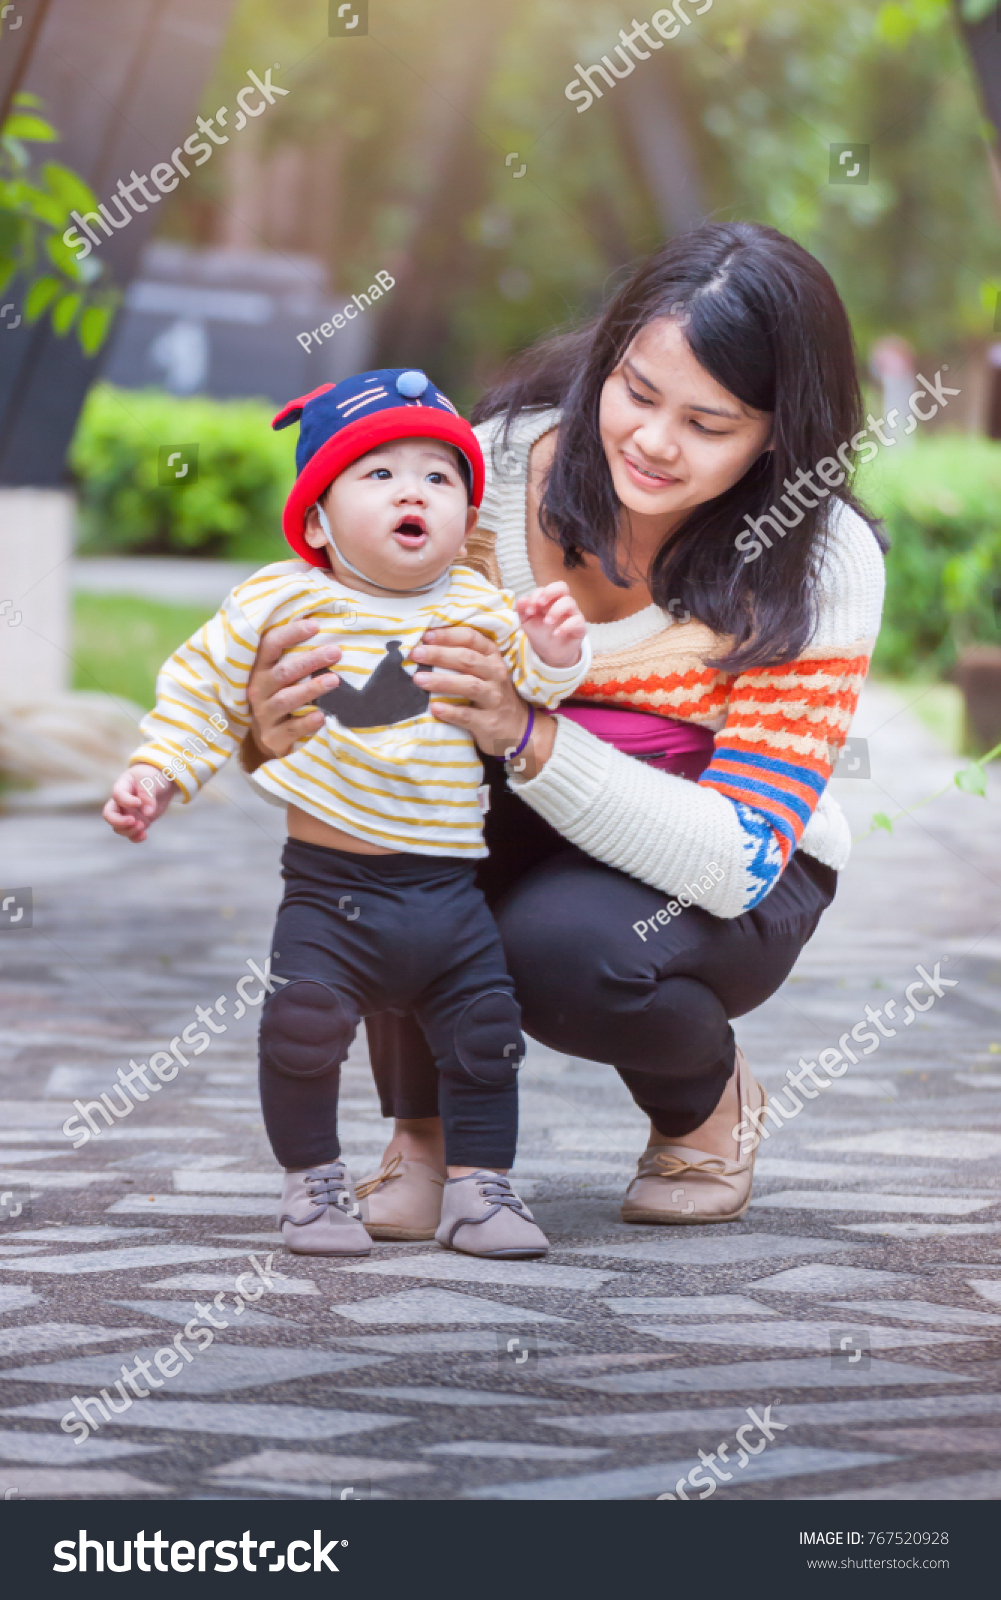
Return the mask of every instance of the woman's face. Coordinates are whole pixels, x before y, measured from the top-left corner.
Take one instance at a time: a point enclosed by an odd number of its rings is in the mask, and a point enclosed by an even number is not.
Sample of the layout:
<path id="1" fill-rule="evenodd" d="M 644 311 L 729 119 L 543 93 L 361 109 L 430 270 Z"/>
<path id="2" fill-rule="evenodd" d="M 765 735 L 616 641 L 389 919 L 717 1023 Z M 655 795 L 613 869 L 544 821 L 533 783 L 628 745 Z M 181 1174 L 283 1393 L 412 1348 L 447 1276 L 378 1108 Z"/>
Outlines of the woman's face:
<path id="1" fill-rule="evenodd" d="M 642 329 L 603 386 L 599 415 L 600 432 L 618 498 L 633 513 L 671 523 L 691 508 L 715 498 L 738 481 L 768 444 L 772 414 L 754 411 L 718 384 L 696 360 L 677 321 L 664 317 L 651 322 Z"/>

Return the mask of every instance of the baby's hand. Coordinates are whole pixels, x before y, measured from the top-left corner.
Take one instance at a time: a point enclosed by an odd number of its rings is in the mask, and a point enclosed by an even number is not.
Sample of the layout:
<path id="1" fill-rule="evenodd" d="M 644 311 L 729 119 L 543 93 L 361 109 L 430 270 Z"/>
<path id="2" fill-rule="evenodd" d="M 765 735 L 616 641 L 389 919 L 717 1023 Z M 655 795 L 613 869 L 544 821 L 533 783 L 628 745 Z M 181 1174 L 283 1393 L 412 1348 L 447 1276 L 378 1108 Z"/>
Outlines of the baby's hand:
<path id="1" fill-rule="evenodd" d="M 517 600 L 516 607 L 525 632 L 537 656 L 547 665 L 559 668 L 571 667 L 580 660 L 582 642 L 586 635 L 586 623 L 565 582 L 554 582 Z"/>
<path id="2" fill-rule="evenodd" d="M 115 782 L 111 797 L 101 813 L 116 833 L 138 844 L 146 839 L 149 826 L 163 814 L 178 788 L 174 781 L 166 778 L 158 768 L 144 764 L 136 764 L 127 769 Z"/>

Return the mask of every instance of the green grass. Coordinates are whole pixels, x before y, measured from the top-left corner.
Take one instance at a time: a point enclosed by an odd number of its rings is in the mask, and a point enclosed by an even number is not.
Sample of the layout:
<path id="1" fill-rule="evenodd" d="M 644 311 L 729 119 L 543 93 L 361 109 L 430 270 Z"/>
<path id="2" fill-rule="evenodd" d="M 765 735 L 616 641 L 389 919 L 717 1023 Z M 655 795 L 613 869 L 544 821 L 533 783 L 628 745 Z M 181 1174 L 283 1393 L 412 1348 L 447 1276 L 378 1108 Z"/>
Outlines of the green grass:
<path id="1" fill-rule="evenodd" d="M 156 674 L 166 658 L 210 616 L 214 608 L 199 605 L 163 603 L 129 595 L 77 593 L 73 602 L 73 688 L 98 690 L 132 701 L 147 710 L 154 705 Z"/>

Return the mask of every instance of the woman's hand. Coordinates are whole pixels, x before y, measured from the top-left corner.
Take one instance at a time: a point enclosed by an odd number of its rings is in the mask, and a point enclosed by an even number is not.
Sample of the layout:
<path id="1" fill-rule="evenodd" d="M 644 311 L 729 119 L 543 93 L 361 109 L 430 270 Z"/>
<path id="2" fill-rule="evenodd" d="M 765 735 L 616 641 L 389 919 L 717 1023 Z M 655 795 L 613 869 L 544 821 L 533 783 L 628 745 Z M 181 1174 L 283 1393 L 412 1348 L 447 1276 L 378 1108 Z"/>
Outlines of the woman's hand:
<path id="1" fill-rule="evenodd" d="M 520 745 L 528 724 L 528 708 L 515 691 L 502 655 L 491 640 L 473 628 L 460 626 L 428 630 L 412 652 L 412 659 L 421 665 L 413 680 L 432 694 L 431 711 L 438 720 L 469 730 L 481 752 L 505 759 Z M 535 776 L 552 752 L 556 728 L 554 718 L 536 709 L 532 738 L 514 765 L 522 779 Z M 458 695 L 469 702 L 466 706 L 433 699 L 436 694 Z"/>
<path id="2" fill-rule="evenodd" d="M 329 672 L 315 679 L 311 674 L 337 662 L 343 654 L 339 646 L 329 644 L 304 653 L 284 654 L 317 633 L 319 624 L 310 619 L 301 619 L 271 630 L 261 643 L 248 685 L 248 698 L 252 714 L 252 731 L 254 742 L 266 758 L 286 756 L 297 742 L 314 734 L 324 725 L 324 714 L 319 709 L 299 717 L 292 713 L 339 684 L 338 676 Z"/>

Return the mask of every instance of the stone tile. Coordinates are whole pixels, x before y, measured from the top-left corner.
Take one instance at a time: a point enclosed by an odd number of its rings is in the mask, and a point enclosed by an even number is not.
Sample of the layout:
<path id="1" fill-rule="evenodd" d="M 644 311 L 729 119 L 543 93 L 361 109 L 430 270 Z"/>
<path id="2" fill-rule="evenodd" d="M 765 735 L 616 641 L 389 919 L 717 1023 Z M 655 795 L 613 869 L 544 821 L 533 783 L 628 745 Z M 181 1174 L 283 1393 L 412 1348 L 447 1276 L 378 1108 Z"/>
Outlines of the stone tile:
<path id="1" fill-rule="evenodd" d="M 223 1275 L 190 1273 L 143 1283 L 140 1288 L 162 1291 L 171 1290 L 187 1290 L 213 1294 L 221 1291 L 236 1294 L 237 1279 L 244 1274 Z M 311 1279 L 291 1278 L 272 1271 L 269 1275 L 270 1281 L 268 1286 L 261 1284 L 264 1293 L 314 1297 L 320 1292 L 316 1284 Z"/>
<path id="2" fill-rule="evenodd" d="M 885 1360 L 873 1361 L 868 1371 L 860 1372 L 844 1367 L 831 1368 L 830 1356 L 760 1360 L 609 1375 L 592 1379 L 555 1381 L 573 1383 L 577 1387 L 607 1394 L 646 1394 L 662 1392 L 739 1392 L 761 1396 L 800 1387 L 829 1388 L 927 1384 L 965 1384 L 976 1380 L 927 1366 Z"/>
<path id="3" fill-rule="evenodd" d="M 674 1490 L 677 1483 L 700 1464 L 697 1458 L 621 1468 L 569 1477 L 533 1480 L 522 1484 L 508 1483 L 467 1490 L 464 1498 L 511 1500 L 586 1500 L 649 1499 Z M 782 1477 L 832 1472 L 891 1461 L 896 1457 L 879 1453 L 789 1446 L 777 1447 L 750 1461 L 742 1471 L 734 1474 L 733 1488 Z M 716 1492 L 725 1494 L 731 1486 L 721 1483 Z M 700 1498 L 699 1492 L 692 1490 L 691 1499 Z"/>
<path id="4" fill-rule="evenodd" d="M 857 1434 L 872 1447 L 892 1451 L 898 1454 L 913 1452 L 937 1455 L 960 1454 L 965 1456 L 981 1454 L 1001 1456 L 1001 1427 L 932 1427 L 865 1430 Z"/>
<path id="5" fill-rule="evenodd" d="M 1001 1233 L 1001 1223 L 953 1223 L 882 1222 L 874 1223 L 834 1224 L 840 1231 L 883 1236 L 888 1238 L 917 1239 Z"/>
<path id="6" fill-rule="evenodd" d="M 351 1456 L 338 1456 L 325 1453 L 278 1450 L 265 1450 L 208 1471 L 207 1477 L 224 1481 L 238 1481 L 249 1477 L 283 1479 L 298 1477 L 329 1485 L 332 1481 L 343 1481 L 352 1477 L 374 1481 L 419 1474 L 427 1475 L 433 1469 L 422 1463 Z"/>
<path id="7" fill-rule="evenodd" d="M 833 1316 L 829 1323 L 778 1321 L 757 1326 L 738 1324 L 704 1324 L 689 1326 L 645 1323 L 635 1330 L 667 1342 L 737 1348 L 804 1349 L 829 1353 L 831 1348 L 831 1328 L 838 1325 Z M 976 1342 L 975 1338 L 959 1333 L 867 1326 L 871 1347 L 875 1350 Z"/>
<path id="8" fill-rule="evenodd" d="M 116 1300 L 108 1303 L 121 1306 L 182 1326 L 198 1315 L 195 1301 Z M 231 1332 L 251 1327 L 302 1328 L 302 1324 L 293 1320 L 272 1315 L 246 1306 L 239 1316 L 234 1314 L 230 1321 Z M 213 1314 L 218 1316 L 218 1310 L 213 1307 Z"/>
<path id="9" fill-rule="evenodd" d="M 967 1393 L 900 1399 L 871 1399 L 772 1405 L 772 1417 L 795 1427 L 852 1428 L 873 1422 L 928 1421 L 939 1422 L 947 1418 L 969 1416 L 1001 1416 L 1001 1395 Z M 731 1433 L 748 1419 L 746 1406 L 731 1406 L 685 1410 L 676 1409 L 555 1418 L 542 1414 L 533 1420 L 537 1425 L 580 1435 L 627 1439 L 659 1435 L 706 1435 Z"/>
<path id="10" fill-rule="evenodd" d="M 129 1237 L 145 1237 L 149 1243 L 160 1230 L 150 1227 L 120 1227 L 109 1225 L 94 1224 L 79 1226 L 49 1226 L 23 1230 L 24 1235 L 34 1241 L 71 1244 L 98 1243 Z"/>
<path id="11" fill-rule="evenodd" d="M 730 1265 L 752 1260 L 794 1256 L 798 1254 L 839 1254 L 864 1249 L 851 1243 L 812 1237 L 750 1232 L 739 1224 L 737 1230 L 728 1233 L 724 1227 L 715 1227 L 710 1235 L 708 1230 L 679 1228 L 672 1230 L 672 1237 L 648 1241 L 620 1242 L 573 1247 L 561 1253 L 573 1255 L 591 1255 L 623 1260 L 662 1263 L 666 1265 Z"/>
<path id="12" fill-rule="evenodd" d="M 919 1300 L 887 1301 L 880 1300 L 871 1302 L 839 1301 L 830 1302 L 834 1306 L 844 1308 L 854 1313 L 867 1312 L 883 1317 L 888 1316 L 903 1320 L 935 1324 L 945 1327 L 981 1327 L 1001 1331 L 1001 1316 L 957 1306 L 946 1306 L 938 1303 Z"/>
<path id="13" fill-rule="evenodd" d="M 515 1396 L 497 1391 L 454 1388 L 443 1384 L 434 1386 L 339 1387 L 339 1394 L 353 1394 L 365 1398 L 378 1398 L 397 1401 L 408 1406 L 421 1405 L 486 1407 L 492 1408 L 533 1405 L 551 1405 L 564 1403 L 537 1396 Z"/>
<path id="14" fill-rule="evenodd" d="M 425 1255 L 366 1261 L 337 1269 L 339 1276 L 360 1275 L 421 1278 L 434 1281 L 513 1285 L 524 1291 L 553 1289 L 593 1290 L 618 1277 L 615 1272 L 576 1267 L 567 1267 L 529 1261 L 486 1260 L 443 1251 Z"/>
<path id="15" fill-rule="evenodd" d="M 0 1284 L 0 1315 L 17 1311 L 32 1305 L 41 1305 L 45 1303 L 44 1298 L 28 1287 Z"/>
<path id="16" fill-rule="evenodd" d="M 874 1132 L 812 1142 L 808 1148 L 871 1155 L 899 1156 L 968 1162 L 995 1159 L 1001 1155 L 1001 1134 L 979 1130 L 927 1129 L 907 1127 L 880 1129 Z"/>
<path id="17" fill-rule="evenodd" d="M 117 1440 L 105 1440 L 91 1434 L 83 1444 L 63 1433 L 37 1433 L 24 1431 L 0 1430 L 0 1461 L 51 1466 L 73 1466 L 131 1456 L 161 1453 L 166 1447 L 159 1445 L 143 1445 Z"/>
<path id="18" fill-rule="evenodd" d="M 453 1354 L 466 1353 L 497 1357 L 497 1333 L 492 1329 L 472 1328 L 461 1332 L 432 1332 L 405 1334 L 363 1335 L 341 1335 L 337 1341 L 353 1349 L 368 1349 L 395 1354 Z M 534 1336 L 538 1350 L 560 1350 L 568 1347 L 563 1343 Z"/>
<path id="19" fill-rule="evenodd" d="M 89 1343 L 127 1341 L 145 1337 L 148 1329 L 128 1327 L 115 1329 L 99 1326 L 70 1323 L 51 1322 L 0 1329 L 0 1357 L 23 1356 L 66 1347 L 76 1348 Z M 9 1368 L 2 1374 L 5 1379 L 15 1374 Z"/>
<path id="20" fill-rule="evenodd" d="M 947 1501 L 998 1500 L 1001 1496 L 1001 1470 L 991 1470 L 961 1475 L 953 1475 L 910 1482 L 899 1482 L 875 1487 L 819 1496 L 802 1496 L 807 1500 L 837 1501 L 841 1500 L 876 1501 Z"/>
<path id="21" fill-rule="evenodd" d="M 69 1149 L 63 1150 L 56 1149 L 50 1150 L 37 1148 L 11 1150 L 6 1148 L 3 1153 L 3 1166 L 7 1169 L 14 1167 L 27 1165 L 31 1161 L 67 1159 L 73 1152 Z"/>
<path id="22" fill-rule="evenodd" d="M 174 1194 L 259 1194 L 280 1197 L 282 1185 L 282 1172 L 277 1169 L 272 1172 L 223 1172 L 192 1169 L 178 1169 L 173 1172 Z"/>
<path id="23" fill-rule="evenodd" d="M 1001 1280 L 967 1279 L 968 1284 L 983 1298 L 995 1304 L 1001 1305 Z"/>
<path id="24" fill-rule="evenodd" d="M 0 1184 L 14 1183 L 27 1184 L 38 1194 L 55 1190 L 71 1190 L 87 1188 L 96 1185 L 119 1185 L 121 1181 L 120 1175 L 106 1170 L 96 1171 L 74 1168 L 69 1171 L 55 1171 L 20 1168 L 0 1169 Z"/>
<path id="25" fill-rule="evenodd" d="M 662 1315 L 682 1318 L 709 1316 L 749 1316 L 769 1319 L 778 1315 L 774 1310 L 746 1296 L 721 1294 L 716 1295 L 663 1297 L 657 1296 L 607 1299 L 603 1302 L 612 1310 L 623 1315 Z"/>
<path id="26" fill-rule="evenodd" d="M 391 1361 L 392 1357 L 242 1345 L 238 1347 L 217 1342 L 203 1351 L 193 1350 L 193 1360 L 172 1378 L 161 1378 L 165 1393 L 211 1394 L 251 1387 L 271 1387 L 300 1378 L 350 1372 Z M 6 1370 L 3 1377 L 8 1380 L 85 1387 L 89 1391 L 112 1385 L 121 1376 L 122 1356 L 99 1355 Z M 158 1346 L 130 1349 L 125 1362 L 131 1366 L 138 1355 L 152 1362 Z M 147 1341 L 150 1329 L 128 1330 Z"/>
<path id="27" fill-rule="evenodd" d="M 249 1195 L 244 1198 L 226 1195 L 176 1194 L 149 1197 L 138 1195 L 125 1196 L 107 1208 L 109 1214 L 145 1213 L 149 1214 L 191 1216 L 265 1216 L 274 1217 L 276 1209 L 274 1199 Z"/>
<path id="28" fill-rule="evenodd" d="M 9 1485 L 17 1490 L 15 1498 L 27 1500 L 58 1500 L 68 1498 L 94 1500 L 106 1497 L 120 1497 L 131 1499 L 140 1496 L 150 1496 L 159 1499 L 170 1498 L 170 1485 L 147 1482 L 123 1471 L 96 1469 L 33 1468 L 24 1473 L 23 1482 Z M 19 1468 L 7 1472 L 6 1476 L 17 1479 Z"/>
<path id="29" fill-rule="evenodd" d="M 963 1216 L 984 1210 L 997 1203 L 993 1200 L 956 1196 L 941 1196 L 868 1193 L 828 1190 L 824 1191 L 793 1190 L 755 1197 L 750 1203 L 752 1208 L 773 1208 L 818 1211 L 853 1211 L 877 1213 L 911 1213 L 924 1215 Z"/>
<path id="30" fill-rule="evenodd" d="M 244 1253 L 238 1249 L 194 1245 L 167 1244 L 103 1250 L 81 1251 L 70 1254 L 52 1255 L 22 1263 L 0 1263 L 0 1270 L 75 1276 L 81 1273 L 114 1272 L 236 1257 Z"/>
<path id="31" fill-rule="evenodd" d="M 763 1291 L 779 1291 L 788 1293 L 805 1294 L 846 1292 L 854 1288 L 863 1293 L 873 1288 L 901 1286 L 914 1281 L 914 1275 L 877 1269 L 845 1267 L 820 1263 L 791 1268 L 752 1282 L 745 1287 L 757 1293 Z"/>
<path id="32" fill-rule="evenodd" d="M 40 1245 L 18 1244 L 6 1244 L 0 1244 L 0 1256 L 15 1257 L 33 1256 L 41 1253 L 44 1247 Z"/>
<path id="33" fill-rule="evenodd" d="M 420 1289 L 350 1303 L 332 1305 L 331 1309 L 336 1315 L 356 1322 L 387 1326 L 395 1324 L 424 1325 L 486 1323 L 492 1326 L 533 1323 L 563 1323 L 568 1319 L 479 1297 L 433 1289 Z"/>
<path id="34" fill-rule="evenodd" d="M 524 1461 L 551 1460 L 580 1461 L 590 1460 L 608 1454 L 608 1450 L 600 1447 L 578 1447 L 525 1443 L 472 1440 L 458 1440 L 420 1448 L 425 1455 L 469 1457 L 474 1459 Z"/>
<path id="35" fill-rule="evenodd" d="M 408 1417 L 341 1411 L 335 1409 L 293 1405 L 183 1401 L 151 1399 L 136 1401 L 117 1427 L 240 1436 L 258 1439 L 323 1440 L 355 1433 L 371 1432 L 398 1426 L 414 1420 Z M 58 1421 L 66 1413 L 66 1400 L 60 1399 L 2 1410 L 0 1414 L 20 1420 L 38 1418 Z"/>

